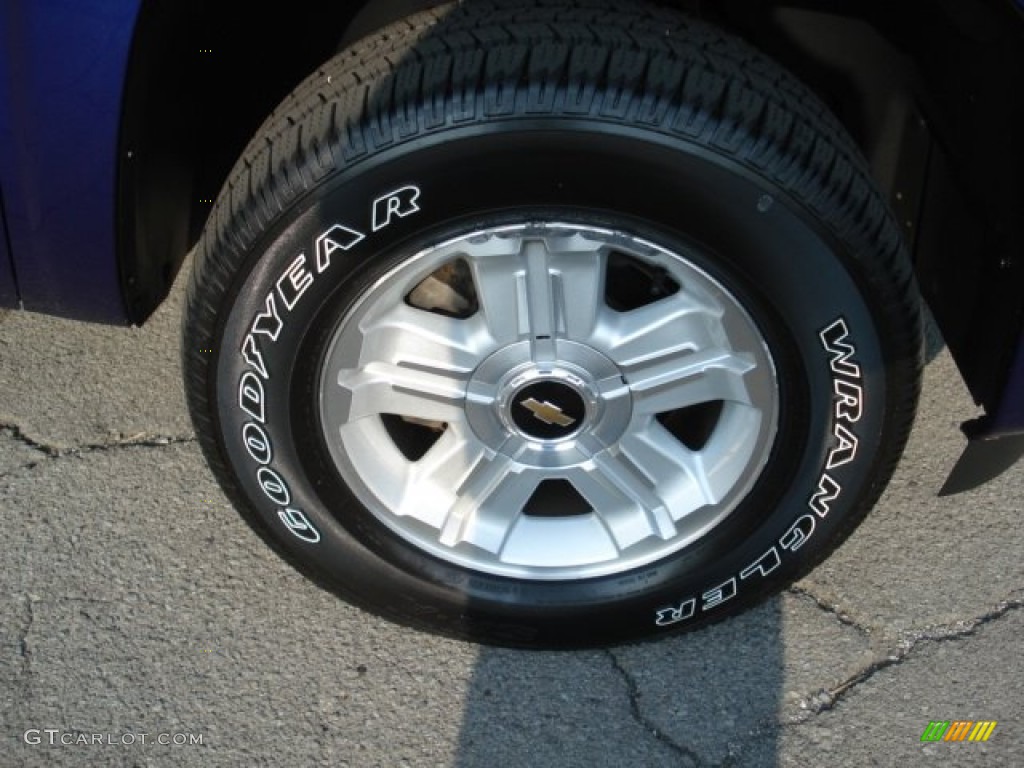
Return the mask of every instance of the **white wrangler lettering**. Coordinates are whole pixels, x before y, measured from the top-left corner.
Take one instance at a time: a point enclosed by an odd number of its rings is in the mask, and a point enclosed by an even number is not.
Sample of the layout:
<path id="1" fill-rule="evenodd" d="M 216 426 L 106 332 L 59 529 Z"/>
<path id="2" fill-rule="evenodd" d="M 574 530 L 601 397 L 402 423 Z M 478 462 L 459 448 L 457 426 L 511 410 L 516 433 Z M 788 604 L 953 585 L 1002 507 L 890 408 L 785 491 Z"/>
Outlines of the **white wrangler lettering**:
<path id="1" fill-rule="evenodd" d="M 826 468 L 831 470 L 850 462 L 855 457 L 858 446 L 858 440 L 856 436 L 842 424 L 837 422 L 834 428 L 834 435 L 838 443 L 835 448 L 832 449 L 829 454 Z"/>
<path id="2" fill-rule="evenodd" d="M 858 422 L 862 415 L 862 395 L 863 391 L 860 385 L 837 377 L 833 382 L 836 397 L 835 406 L 835 418 L 846 420 L 852 424 Z"/>
<path id="3" fill-rule="evenodd" d="M 840 317 L 819 333 L 820 340 L 828 355 L 828 363 L 834 395 L 830 431 L 834 441 L 829 450 L 815 490 L 806 503 L 814 514 L 804 513 L 790 525 L 773 546 L 739 572 L 738 579 L 742 582 L 756 575 L 766 577 L 782 564 L 782 552 L 795 553 L 811 538 L 816 529 L 818 519 L 828 517 L 832 503 L 841 495 L 842 487 L 828 472 L 855 460 L 859 445 L 859 438 L 852 428 L 864 415 L 864 393 L 860 364 L 852 358 L 858 353 L 850 338 L 849 328 L 844 318 Z M 735 597 L 737 593 L 737 575 L 702 593 L 700 611 L 707 611 Z M 694 598 L 657 610 L 655 622 L 657 626 L 668 626 L 693 616 L 696 609 Z"/>
<path id="4" fill-rule="evenodd" d="M 740 573 L 740 580 L 746 579 L 752 576 L 756 573 L 762 576 L 766 576 L 776 569 L 781 563 L 780 557 L 776 549 L 773 545 L 769 550 L 764 553 L 758 560 L 745 568 Z"/>
<path id="5" fill-rule="evenodd" d="M 376 199 L 373 204 L 372 221 L 372 228 L 375 232 L 391 224 L 393 217 L 403 218 L 413 214 L 420 210 L 417 202 L 421 192 L 418 187 L 412 185 L 403 187 Z"/>
<path id="6" fill-rule="evenodd" d="M 835 374 L 848 376 L 852 378 L 859 379 L 861 375 L 860 365 L 850 360 L 857 350 L 848 342 L 849 332 L 845 319 L 840 317 L 819 334 L 824 347 L 831 354 L 830 367 Z"/>
<path id="7" fill-rule="evenodd" d="M 794 522 L 792 526 L 787 530 L 779 540 L 779 544 L 785 551 L 795 552 L 802 546 L 804 542 L 810 538 L 814 531 L 816 526 L 816 518 L 809 514 L 804 514 Z"/>
<path id="8" fill-rule="evenodd" d="M 692 598 L 682 602 L 678 606 L 662 608 L 657 611 L 655 624 L 658 626 L 668 626 L 690 618 L 694 615 L 696 608 L 696 600 Z"/>
<path id="9" fill-rule="evenodd" d="M 819 481 L 818 488 L 811 498 L 808 503 L 810 507 L 820 518 L 825 518 L 830 510 L 829 504 L 838 497 L 842 489 L 840 485 L 830 476 L 827 473 L 822 475 Z"/>
<path id="10" fill-rule="evenodd" d="M 702 610 L 705 611 L 717 606 L 734 597 L 737 592 L 737 583 L 734 576 L 721 584 L 703 593 L 702 596 L 703 601 Z"/>

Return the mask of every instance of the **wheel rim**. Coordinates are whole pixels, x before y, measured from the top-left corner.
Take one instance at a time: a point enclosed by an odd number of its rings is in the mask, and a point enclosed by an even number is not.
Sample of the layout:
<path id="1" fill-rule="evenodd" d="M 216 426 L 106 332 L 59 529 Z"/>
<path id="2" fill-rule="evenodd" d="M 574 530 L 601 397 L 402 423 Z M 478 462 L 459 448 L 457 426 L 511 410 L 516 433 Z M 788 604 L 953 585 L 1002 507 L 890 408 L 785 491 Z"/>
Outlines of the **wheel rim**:
<path id="1" fill-rule="evenodd" d="M 777 429 L 779 392 L 774 363 L 763 335 L 737 298 L 686 255 L 621 232 L 575 224 L 535 223 L 480 230 L 424 250 L 393 268 L 363 293 L 336 327 L 326 349 L 319 385 L 320 421 L 327 448 L 341 478 L 375 517 L 411 545 L 456 565 L 495 575 L 540 580 L 571 580 L 619 573 L 657 561 L 695 542 L 728 517 L 756 482 L 768 459 Z"/>

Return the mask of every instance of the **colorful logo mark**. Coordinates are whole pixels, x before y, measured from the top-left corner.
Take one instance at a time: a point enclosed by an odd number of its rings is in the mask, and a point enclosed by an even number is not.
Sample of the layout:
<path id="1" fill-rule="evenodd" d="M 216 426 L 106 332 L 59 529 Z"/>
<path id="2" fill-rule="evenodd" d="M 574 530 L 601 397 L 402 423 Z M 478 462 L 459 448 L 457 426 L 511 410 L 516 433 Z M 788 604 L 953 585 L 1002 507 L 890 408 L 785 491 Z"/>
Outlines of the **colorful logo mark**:
<path id="1" fill-rule="evenodd" d="M 930 721 L 923 733 L 920 740 L 923 742 L 954 741 L 960 742 L 964 741 L 979 742 L 988 741 L 997 725 L 997 721 Z"/>

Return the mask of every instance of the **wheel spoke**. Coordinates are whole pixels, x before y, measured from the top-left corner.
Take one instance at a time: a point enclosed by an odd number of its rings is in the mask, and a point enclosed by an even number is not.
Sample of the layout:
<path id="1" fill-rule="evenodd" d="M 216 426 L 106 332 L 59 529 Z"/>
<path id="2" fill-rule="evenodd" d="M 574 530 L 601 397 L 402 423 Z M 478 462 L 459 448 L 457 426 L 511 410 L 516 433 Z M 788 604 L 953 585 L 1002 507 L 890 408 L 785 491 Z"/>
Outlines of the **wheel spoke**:
<path id="1" fill-rule="evenodd" d="M 757 366 L 750 356 L 716 348 L 694 353 L 670 354 L 650 360 L 626 372 L 625 377 L 633 394 L 635 414 L 652 415 L 715 401 L 734 401 L 753 406 L 756 402 L 747 384 L 747 377 Z"/>
<path id="2" fill-rule="evenodd" d="M 560 278 L 551 271 L 549 260 L 550 255 L 544 241 L 530 240 L 525 243 L 523 254 L 526 266 L 524 279 L 521 285 L 527 311 L 532 350 L 532 357 L 535 362 L 551 362 L 556 360 L 555 337 L 558 331 L 558 321 L 563 312 L 564 297 Z"/>
<path id="3" fill-rule="evenodd" d="M 528 321 L 527 308 L 523 302 L 523 287 L 524 262 L 521 255 L 522 239 L 517 237 L 492 237 L 485 242 L 472 244 L 472 256 L 469 261 L 481 314 L 494 344 L 508 344 L 517 340 L 528 332 Z"/>
<path id="4" fill-rule="evenodd" d="M 430 485 L 445 489 L 451 494 L 463 484 L 470 473 L 485 457 L 487 452 L 485 446 L 473 436 L 471 431 L 463 425 L 454 425 L 447 430 L 419 461 L 410 467 L 409 478 L 410 490 L 422 485 Z M 415 503 L 416 499 L 412 497 L 410 501 Z"/>
<path id="5" fill-rule="evenodd" d="M 339 368 L 354 368 L 371 361 L 382 361 L 413 368 L 463 374 L 471 372 L 492 347 L 481 321 L 476 318 L 458 319 L 419 309 L 400 303 L 383 312 L 366 318 L 360 325 L 361 334 L 351 348 L 339 347 L 335 360 Z"/>
<path id="6" fill-rule="evenodd" d="M 548 247 L 551 252 L 550 265 L 553 272 L 557 277 L 558 298 L 556 306 L 560 313 L 556 321 L 559 332 L 569 339 L 580 340 L 591 338 L 596 325 L 599 309 L 603 306 L 607 263 L 606 250 L 579 235 L 569 238 L 554 239 L 548 242 Z"/>
<path id="7" fill-rule="evenodd" d="M 656 488 L 629 459 L 621 455 L 603 453 L 596 456 L 590 467 L 575 469 L 569 478 L 578 491 L 591 505 L 610 533 L 621 552 L 644 538 L 655 536 L 668 540 L 675 534 L 675 526 L 668 509 Z"/>
<path id="8" fill-rule="evenodd" d="M 372 415 L 391 414 L 445 422 L 462 420 L 468 378 L 490 342 L 480 323 L 472 319 L 460 320 L 413 308 L 402 303 L 376 315 L 365 318 L 347 345 L 337 345 L 327 364 L 336 372 L 335 382 L 338 388 L 325 394 L 335 399 L 334 417 L 340 424 Z"/>
<path id="9" fill-rule="evenodd" d="M 419 461 L 405 464 L 402 499 L 398 514 L 416 518 L 439 530 L 444 526 L 449 511 L 457 499 L 456 491 L 486 456 L 486 448 L 463 424 L 450 424 L 438 440 Z"/>
<path id="10" fill-rule="evenodd" d="M 372 363 L 360 369 L 346 369 L 339 372 L 336 380 L 338 389 L 328 395 L 336 399 L 336 406 L 332 413 L 339 424 L 375 415 L 392 414 L 432 421 L 447 422 L 462 421 L 465 417 L 466 381 L 464 377 L 443 374 L 385 363 Z"/>
<path id="11" fill-rule="evenodd" d="M 471 263 L 479 301 L 492 337 L 496 342 L 507 343 L 526 336 L 530 338 L 535 362 L 544 362 L 556 359 L 557 338 L 584 339 L 592 335 L 598 310 L 603 300 L 606 260 L 605 251 L 579 234 L 555 238 L 529 238 L 500 240 L 475 256 Z"/>
<path id="12" fill-rule="evenodd" d="M 451 548 L 465 541 L 499 556 L 513 526 L 540 480 L 534 473 L 517 471 L 521 469 L 512 458 L 500 454 L 479 460 L 457 490 L 458 500 L 449 510 L 440 535 L 440 543 Z"/>
<path id="13" fill-rule="evenodd" d="M 651 420 L 646 428 L 632 432 L 624 438 L 620 445 L 621 451 L 635 467 L 643 467 L 643 474 L 667 501 L 673 519 L 678 520 L 688 513 L 704 505 L 717 503 L 724 495 L 723 491 L 715 486 L 705 467 L 704 457 L 701 452 L 691 450 L 677 440 L 671 433 L 655 420 Z"/>
<path id="14" fill-rule="evenodd" d="M 720 342 L 714 331 L 720 326 L 721 310 L 684 291 L 672 296 L 624 313 L 615 312 L 609 308 L 603 309 L 592 341 L 623 368 L 633 367 L 660 356 L 704 349 Z"/>

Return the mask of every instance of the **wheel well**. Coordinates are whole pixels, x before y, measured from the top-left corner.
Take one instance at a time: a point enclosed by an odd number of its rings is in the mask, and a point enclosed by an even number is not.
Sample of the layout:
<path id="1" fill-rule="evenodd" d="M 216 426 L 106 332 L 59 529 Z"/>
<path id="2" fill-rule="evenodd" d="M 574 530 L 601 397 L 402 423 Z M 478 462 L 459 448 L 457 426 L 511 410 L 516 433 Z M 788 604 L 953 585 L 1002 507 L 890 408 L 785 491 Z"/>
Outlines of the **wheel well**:
<path id="1" fill-rule="evenodd" d="M 125 300 L 132 322 L 142 323 L 166 295 L 188 250 L 195 242 L 228 172 L 263 120 L 300 81 L 333 54 L 358 5 L 327 0 L 301 0 L 302 12 L 291 9 L 287 13 L 231 12 L 238 6 L 194 0 L 172 3 L 147 0 L 142 5 L 133 40 L 125 86 L 119 152 L 117 217 L 119 266 Z"/>
<path id="2" fill-rule="evenodd" d="M 656 0 L 689 11 L 737 32 L 794 72 L 824 99 L 862 148 L 904 228 L 925 293 L 977 399 L 989 405 L 1021 321 L 1024 280 L 1019 262 L 1024 249 L 1024 227 L 1012 223 L 1024 202 L 1019 136 L 1024 134 L 1024 96 L 1012 76 L 1022 74 L 1021 15 L 1005 0 L 859 0 Z M 194 243 L 226 175 L 265 116 L 305 77 L 340 47 L 394 20 L 444 0 L 301 1 L 287 13 L 235 15 L 219 4 L 146 0 L 137 25 L 124 101 L 119 194 L 119 257 L 126 302 L 135 323 L 144 320 L 166 294 L 186 251 Z M 989 290 L 1000 286 L 999 301 L 990 301 Z M 981 349 L 970 341 L 980 337 L 988 343 Z"/>
<path id="3" fill-rule="evenodd" d="M 165 296 L 188 249 L 195 243 L 225 177 L 265 117 L 296 85 L 339 48 L 398 19 L 447 0 L 364 0 L 352 3 L 301 0 L 302 13 L 231 15 L 222 5 L 198 2 L 167 3 L 145 0 L 136 27 L 125 90 L 119 158 L 118 243 L 122 287 L 132 321 L 141 324 Z M 711 16 L 711 20 L 737 31 L 782 61 L 821 93 L 864 147 L 879 143 L 874 114 L 882 107 L 868 108 L 858 80 L 833 62 L 819 60 L 800 43 L 829 27 L 829 34 L 864 40 L 878 35 L 860 20 L 818 13 L 815 20 L 796 14 L 796 21 L 776 18 L 776 2 L 737 0 L 714 5 L 709 12 L 696 0 L 658 0 L 661 4 Z M 889 91 L 882 99 L 900 98 Z"/>

